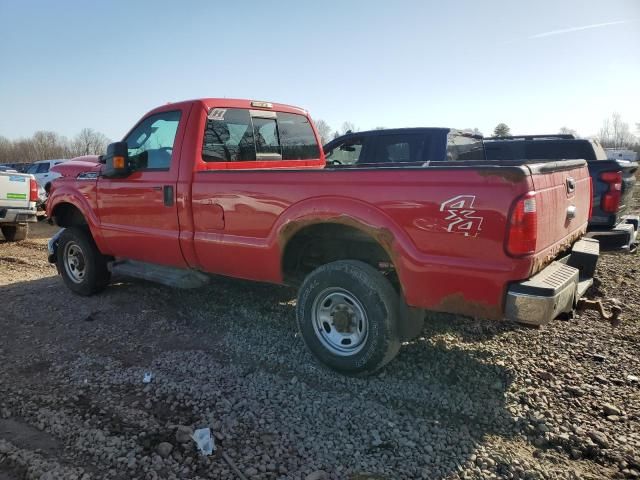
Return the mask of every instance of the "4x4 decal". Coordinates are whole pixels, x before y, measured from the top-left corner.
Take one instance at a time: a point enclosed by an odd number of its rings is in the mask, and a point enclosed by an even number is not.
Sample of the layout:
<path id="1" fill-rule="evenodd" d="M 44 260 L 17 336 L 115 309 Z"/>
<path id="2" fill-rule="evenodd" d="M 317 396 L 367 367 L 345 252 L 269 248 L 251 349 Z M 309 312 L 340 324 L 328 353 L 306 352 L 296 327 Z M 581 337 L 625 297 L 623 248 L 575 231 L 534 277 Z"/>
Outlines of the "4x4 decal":
<path id="1" fill-rule="evenodd" d="M 477 211 L 473 208 L 475 200 L 475 195 L 459 195 L 440 203 L 440 212 L 446 212 L 445 220 L 447 223 L 446 231 L 454 233 L 461 233 L 467 236 L 477 236 L 481 229 L 483 217 L 475 215 Z"/>

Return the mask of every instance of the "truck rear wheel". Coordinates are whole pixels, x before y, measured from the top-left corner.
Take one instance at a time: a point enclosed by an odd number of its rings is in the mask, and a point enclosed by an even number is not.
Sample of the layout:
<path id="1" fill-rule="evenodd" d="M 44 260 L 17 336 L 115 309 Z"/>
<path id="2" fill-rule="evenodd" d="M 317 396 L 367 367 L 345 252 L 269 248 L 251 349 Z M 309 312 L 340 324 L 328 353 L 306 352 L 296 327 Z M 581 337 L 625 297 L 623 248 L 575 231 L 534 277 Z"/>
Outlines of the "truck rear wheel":
<path id="1" fill-rule="evenodd" d="M 4 225 L 1 229 L 3 235 L 8 242 L 21 241 L 26 239 L 28 234 L 28 224 L 23 225 L 5 226 Z"/>
<path id="2" fill-rule="evenodd" d="M 64 230 L 59 238 L 57 254 L 57 267 L 67 287 L 80 295 L 89 296 L 102 290 L 109 284 L 110 276 L 106 259 L 99 251 L 89 232 L 85 228 L 73 227 Z"/>
<path id="3" fill-rule="evenodd" d="M 307 276 L 299 291 L 297 306 L 297 323 L 306 345 L 315 357 L 330 368 L 345 374 L 362 375 L 373 373 L 395 357 L 400 347 L 400 335 L 398 329 L 399 297 L 389 281 L 378 271 L 369 265 L 359 261 L 336 261 L 320 267 Z"/>

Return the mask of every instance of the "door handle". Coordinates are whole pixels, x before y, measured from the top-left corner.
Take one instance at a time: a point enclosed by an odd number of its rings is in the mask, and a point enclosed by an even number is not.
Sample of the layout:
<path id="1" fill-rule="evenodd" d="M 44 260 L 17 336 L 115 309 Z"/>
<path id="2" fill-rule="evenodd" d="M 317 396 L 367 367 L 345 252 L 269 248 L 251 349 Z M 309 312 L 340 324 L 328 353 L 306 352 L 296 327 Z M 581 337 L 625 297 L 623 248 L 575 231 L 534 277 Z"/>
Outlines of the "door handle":
<path id="1" fill-rule="evenodd" d="M 172 207 L 174 204 L 174 187 L 171 185 L 165 185 L 163 188 L 163 193 L 164 205 L 168 207 Z"/>

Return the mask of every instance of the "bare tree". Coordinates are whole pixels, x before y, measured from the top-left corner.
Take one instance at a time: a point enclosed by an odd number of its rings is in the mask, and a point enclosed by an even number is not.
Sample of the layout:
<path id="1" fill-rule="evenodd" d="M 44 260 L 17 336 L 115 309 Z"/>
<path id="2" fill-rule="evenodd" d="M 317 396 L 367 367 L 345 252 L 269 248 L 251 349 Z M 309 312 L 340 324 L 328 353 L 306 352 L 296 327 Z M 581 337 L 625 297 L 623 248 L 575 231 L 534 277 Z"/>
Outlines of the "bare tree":
<path id="1" fill-rule="evenodd" d="M 110 142 L 110 141 L 105 135 L 90 128 L 84 128 L 74 139 L 71 145 L 71 152 L 72 156 L 93 155 L 100 155 L 105 153 L 107 146 Z"/>
<path id="2" fill-rule="evenodd" d="M 12 163 L 12 158 L 11 160 L 13 148 L 12 142 L 8 139 L 6 137 L 0 136 L 0 163 Z"/>
<path id="3" fill-rule="evenodd" d="M 358 129 L 352 122 L 346 121 L 342 124 L 341 133 L 343 135 L 349 132 L 356 132 L 359 130 Z"/>
<path id="4" fill-rule="evenodd" d="M 574 137 L 578 137 L 577 131 L 573 129 L 571 129 L 565 126 L 564 126 L 559 129 L 559 133 L 561 134 L 568 135 L 573 135 Z"/>
<path id="5" fill-rule="evenodd" d="M 375 130 L 384 130 L 387 128 L 383 126 L 377 126 L 376 125 Z"/>
<path id="6" fill-rule="evenodd" d="M 604 147 L 615 148 L 629 148 L 636 144 L 638 140 L 631 132 L 628 123 L 623 121 L 620 114 L 616 112 L 612 114 L 610 118 L 605 119 L 597 137 L 597 138 Z"/>
<path id="7" fill-rule="evenodd" d="M 331 138 L 332 130 L 328 123 L 321 119 L 314 122 L 319 135 L 321 139 L 322 144 L 327 143 Z"/>
<path id="8" fill-rule="evenodd" d="M 64 158 L 70 158 L 74 156 L 90 154 L 103 154 L 109 141 L 105 135 L 85 127 L 71 142 L 65 137 L 51 131 L 36 131 L 31 138 L 22 138 L 12 141 L 0 135 L 0 163 L 26 163 L 41 160 Z"/>
<path id="9" fill-rule="evenodd" d="M 70 157 L 70 150 L 68 140 L 56 133 L 51 131 L 36 131 L 31 140 L 31 147 L 35 159 L 44 160 Z"/>
<path id="10" fill-rule="evenodd" d="M 505 137 L 510 136 L 510 128 L 504 123 L 499 123 L 495 128 L 493 132 L 493 135 L 497 137 Z"/>

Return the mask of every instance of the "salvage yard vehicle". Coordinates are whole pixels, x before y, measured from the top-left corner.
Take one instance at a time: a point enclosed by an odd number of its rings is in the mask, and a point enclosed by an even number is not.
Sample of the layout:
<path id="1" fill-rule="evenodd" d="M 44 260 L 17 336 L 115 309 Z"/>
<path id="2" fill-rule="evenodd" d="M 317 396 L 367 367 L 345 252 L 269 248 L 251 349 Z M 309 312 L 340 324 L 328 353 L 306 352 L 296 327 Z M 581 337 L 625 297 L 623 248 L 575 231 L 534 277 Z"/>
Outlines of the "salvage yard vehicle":
<path id="1" fill-rule="evenodd" d="M 420 334 L 427 309 L 493 319 L 507 319 L 542 326 L 563 312 L 569 312 L 591 283 L 599 253 L 598 241 L 581 239 L 587 228 L 591 196 L 589 174 L 584 160 L 522 162 L 470 160 L 367 165 L 327 165 L 312 122 L 305 110 L 276 103 L 210 98 L 163 105 L 146 114 L 120 142 L 112 143 L 100 161 L 70 161 L 54 168 L 62 176 L 54 182 L 47 206 L 48 216 L 63 229 L 49 241 L 49 257 L 72 292 L 91 296 L 108 286 L 112 273 L 143 278 L 182 288 L 204 285 L 212 273 L 244 279 L 299 286 L 296 315 L 303 340 L 314 355 L 331 368 L 349 374 L 371 373 L 394 358 L 402 342 Z M 481 139 L 456 136 L 446 147 L 447 156 L 483 147 Z"/>
<path id="2" fill-rule="evenodd" d="M 334 165 L 352 165 L 423 162 L 454 160 L 485 160 L 485 152 L 481 141 L 483 136 L 463 132 L 459 130 L 444 128 L 399 128 L 397 129 L 382 129 L 358 132 L 351 132 L 336 138 L 327 143 L 323 148 L 328 163 Z"/>
<path id="3" fill-rule="evenodd" d="M 485 138 L 485 147 L 487 158 L 493 160 L 507 160 L 516 158 L 529 159 L 583 159 L 587 162 L 593 185 L 593 193 L 592 214 L 589 221 L 589 236 L 598 239 L 603 246 L 631 249 L 635 246 L 640 220 L 638 215 L 629 215 L 639 162 L 620 159 L 609 159 L 606 152 L 597 140 L 576 138 L 571 134 L 552 134 L 550 135 L 531 135 Z"/>
<path id="4" fill-rule="evenodd" d="M 35 176 L 37 182 L 48 192 L 50 188 L 52 181 L 61 175 L 51 169 L 55 166 L 68 161 L 67 159 L 57 159 L 53 160 L 43 160 L 35 162 L 25 171 Z"/>
<path id="5" fill-rule="evenodd" d="M 28 224 L 37 221 L 36 215 L 39 198 L 38 184 L 33 176 L 4 168 L 0 170 L 0 230 L 7 241 L 11 242 L 25 240 L 28 234 Z"/>

